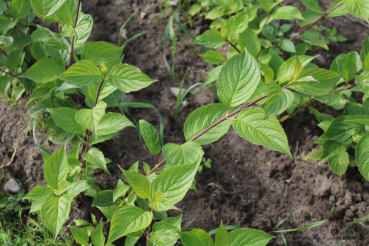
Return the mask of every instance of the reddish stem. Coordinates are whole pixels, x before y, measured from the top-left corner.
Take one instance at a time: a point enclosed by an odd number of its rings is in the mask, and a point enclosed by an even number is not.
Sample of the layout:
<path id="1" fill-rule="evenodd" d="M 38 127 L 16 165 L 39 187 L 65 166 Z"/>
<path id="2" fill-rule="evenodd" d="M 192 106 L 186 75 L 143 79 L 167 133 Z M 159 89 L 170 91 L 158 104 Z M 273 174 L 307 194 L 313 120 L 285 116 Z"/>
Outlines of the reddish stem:
<path id="1" fill-rule="evenodd" d="M 75 36 L 73 36 L 72 39 L 71 48 L 70 57 L 68 65 L 68 69 L 71 66 L 72 60 L 74 53 L 74 46 Z M 81 0 L 78 0 L 77 10 L 76 13 L 75 20 L 73 25 L 73 29 L 75 28 L 77 24 L 78 18 L 80 7 Z"/>
<path id="2" fill-rule="evenodd" d="M 299 36 L 306 31 L 311 27 L 314 25 L 320 20 L 324 18 L 329 14 L 344 4 L 344 2 L 341 2 L 341 3 L 335 6 L 335 7 L 321 15 L 321 16 L 311 23 L 305 27 L 299 30 L 296 34 L 291 37 L 290 36 L 290 40 L 292 40 Z"/>

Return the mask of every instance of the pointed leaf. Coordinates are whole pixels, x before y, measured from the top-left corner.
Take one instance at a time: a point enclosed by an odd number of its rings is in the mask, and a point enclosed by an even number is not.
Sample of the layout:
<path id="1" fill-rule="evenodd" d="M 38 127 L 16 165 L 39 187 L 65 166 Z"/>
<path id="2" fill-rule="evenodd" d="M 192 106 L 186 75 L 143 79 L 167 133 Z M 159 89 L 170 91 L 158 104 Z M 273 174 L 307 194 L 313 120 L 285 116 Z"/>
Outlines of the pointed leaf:
<path id="1" fill-rule="evenodd" d="M 181 201 L 191 186 L 195 175 L 197 171 L 197 159 L 194 163 L 176 166 L 171 168 L 167 169 L 155 178 L 151 184 L 150 193 L 150 197 L 154 196 L 157 191 L 162 192 L 165 196 L 172 204 L 176 204 L 177 202 Z"/>
<path id="2" fill-rule="evenodd" d="M 360 172 L 367 181 L 369 181 L 369 134 L 366 134 L 359 142 L 356 147 L 355 151 L 356 159 L 356 163 L 358 167 Z"/>
<path id="3" fill-rule="evenodd" d="M 308 95 L 315 96 L 321 96 L 329 94 L 335 86 L 340 79 L 340 75 L 335 72 L 329 70 L 323 69 L 306 69 L 301 72 L 298 78 L 305 78 L 303 77 L 310 78 L 307 76 L 311 76 L 314 80 L 307 82 L 300 82 L 292 84 L 289 88 Z M 316 80 L 320 82 L 318 84 Z"/>
<path id="4" fill-rule="evenodd" d="M 223 38 L 219 31 L 213 30 L 207 30 L 201 35 L 197 36 L 194 42 L 193 43 L 216 49 L 217 48 L 227 43 L 226 42 L 226 41 L 224 37 Z"/>
<path id="5" fill-rule="evenodd" d="M 105 244 L 105 236 L 103 232 L 102 219 L 101 219 L 99 223 L 93 231 L 92 230 L 91 236 L 91 240 L 94 246 L 104 246 Z"/>
<path id="6" fill-rule="evenodd" d="M 260 69 L 258 64 L 254 57 L 245 49 L 241 54 L 234 56 L 230 59 L 229 59 L 220 72 L 217 84 L 217 90 L 219 97 L 224 104 L 230 107 L 234 107 L 239 105 L 247 101 L 252 95 L 255 91 L 260 81 Z"/>
<path id="7" fill-rule="evenodd" d="M 230 246 L 237 246 L 241 245 L 254 246 L 263 246 L 268 244 L 271 239 L 275 238 L 275 236 L 272 236 L 262 231 L 257 230 L 253 229 L 247 229 L 243 228 L 231 232 L 229 235 L 230 239 Z"/>
<path id="8" fill-rule="evenodd" d="M 106 165 L 107 164 L 103 154 L 99 149 L 92 147 L 88 150 L 88 152 L 83 154 L 83 158 L 88 162 L 88 167 L 90 163 L 96 165 L 97 168 L 100 168 L 110 175 L 110 173 L 107 168 Z"/>
<path id="9" fill-rule="evenodd" d="M 106 113 L 101 119 L 98 124 L 98 128 L 97 131 L 98 135 L 102 136 L 103 135 L 107 135 L 118 132 L 126 127 L 130 126 L 131 127 L 135 127 L 134 125 L 128 118 L 121 114 L 117 113 Z"/>
<path id="10" fill-rule="evenodd" d="M 40 60 L 39 60 L 33 65 L 23 74 L 19 77 L 22 77 L 27 78 L 37 83 L 44 83 L 55 80 L 57 78 L 65 71 L 64 67 L 57 64 L 54 59 L 50 58 L 44 58 Z"/>
<path id="11" fill-rule="evenodd" d="M 247 140 L 251 143 L 261 145 L 270 149 L 282 152 L 286 154 L 292 158 L 289 148 L 287 138 L 282 127 L 278 121 L 275 117 L 269 118 L 264 120 L 264 113 L 262 109 L 258 108 L 247 108 L 238 114 L 237 118 L 232 125 L 235 130 L 239 135 Z"/>
<path id="12" fill-rule="evenodd" d="M 123 46 L 121 47 L 116 46 L 107 42 L 99 41 L 97 42 L 91 42 L 84 45 L 81 51 L 81 59 L 86 59 L 90 60 L 94 62 L 98 65 L 101 64 L 102 61 L 106 62 L 110 61 L 115 60 L 121 57 L 122 55 Z"/>
<path id="13" fill-rule="evenodd" d="M 41 219 L 44 224 L 47 228 L 47 229 L 51 231 L 54 236 L 55 239 L 63 225 L 67 220 L 68 219 L 71 205 L 71 201 L 64 195 L 63 195 L 59 197 L 54 197 L 49 199 L 44 202 L 41 208 Z"/>
<path id="14" fill-rule="evenodd" d="M 65 148 L 64 144 L 62 147 L 49 157 L 45 164 L 44 172 L 44 176 L 47 183 L 50 187 L 58 191 L 59 185 L 62 181 L 66 180 L 69 169 Z"/>
<path id="15" fill-rule="evenodd" d="M 163 150 L 163 155 L 166 160 L 166 163 L 171 166 L 175 166 L 178 165 L 191 163 L 195 161 L 200 159 L 201 160 L 204 153 L 200 144 L 196 142 L 190 141 L 181 145 L 170 143 L 164 145 Z"/>
<path id="16" fill-rule="evenodd" d="M 149 197 L 150 191 L 150 183 L 148 179 L 143 175 L 139 173 L 133 171 L 129 171 L 123 170 L 123 173 L 130 185 L 137 195 L 139 197 L 144 199 Z"/>
<path id="17" fill-rule="evenodd" d="M 120 64 L 122 65 L 117 65 L 112 68 L 108 76 L 107 81 L 112 85 L 122 91 L 127 93 L 140 90 L 148 86 L 157 81 L 150 78 L 148 76 L 141 72 L 141 70 L 136 67 L 130 65 L 124 64 Z"/>
<path id="18" fill-rule="evenodd" d="M 161 147 L 160 143 L 159 134 L 157 130 L 153 125 L 149 123 L 144 120 L 140 120 L 139 122 L 140 130 L 141 134 L 145 141 L 147 147 L 152 155 L 158 155 L 161 151 Z"/>
<path id="19" fill-rule="evenodd" d="M 193 229 L 189 232 L 185 232 L 181 233 L 181 240 L 184 246 L 195 246 L 193 245 L 200 246 L 213 246 L 214 244 L 209 234 L 203 230 L 199 229 Z"/>
<path id="20" fill-rule="evenodd" d="M 151 223 L 153 215 L 152 213 L 144 210 L 140 208 L 127 206 L 120 209 L 115 212 L 112 218 L 107 245 L 120 238 L 131 233 L 137 232 L 147 228 Z"/>
<path id="21" fill-rule="evenodd" d="M 264 111 L 265 109 L 265 117 L 268 118 L 271 116 L 278 115 L 280 114 L 290 107 L 290 106 L 294 100 L 295 96 L 293 92 L 287 89 L 283 88 L 282 88 L 276 83 L 271 83 L 268 92 L 268 97 L 265 106 Z"/>
<path id="22" fill-rule="evenodd" d="M 85 133 L 85 129 L 81 125 L 76 122 L 75 117 L 77 110 L 70 108 L 57 108 L 51 109 L 52 108 L 48 109 L 55 123 L 61 128 L 65 131 L 67 132 L 84 135 Z"/>
<path id="23" fill-rule="evenodd" d="M 101 71 L 94 62 L 93 62 L 89 60 L 81 60 L 71 66 L 63 75 L 61 78 L 62 79 L 71 84 L 77 85 L 80 86 L 86 86 L 99 83 L 103 80 L 103 75 Z"/>

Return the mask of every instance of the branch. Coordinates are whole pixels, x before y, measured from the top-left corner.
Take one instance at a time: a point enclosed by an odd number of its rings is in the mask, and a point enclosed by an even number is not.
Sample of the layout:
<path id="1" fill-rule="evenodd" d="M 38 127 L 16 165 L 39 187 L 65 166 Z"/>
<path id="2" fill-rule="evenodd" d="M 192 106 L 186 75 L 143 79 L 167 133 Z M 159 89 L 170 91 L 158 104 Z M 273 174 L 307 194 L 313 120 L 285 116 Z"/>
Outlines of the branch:
<path id="1" fill-rule="evenodd" d="M 229 40 L 227 38 L 227 42 L 239 53 L 241 53 L 241 51 L 237 48 L 235 44 L 234 44 Z"/>
<path id="2" fill-rule="evenodd" d="M 86 130 L 85 134 L 86 136 L 86 144 L 85 148 L 84 153 L 87 153 L 90 147 L 89 144 L 89 139 L 92 134 L 89 130 Z M 99 85 L 97 93 L 94 104 L 93 108 L 94 107 L 95 107 L 98 101 L 98 100 L 102 86 L 105 81 L 105 75 L 102 81 Z M 84 159 L 82 162 L 82 168 L 86 167 L 85 166 L 86 161 Z"/>
<path id="3" fill-rule="evenodd" d="M 267 95 L 265 95 L 257 99 L 250 103 L 246 104 L 239 109 L 231 113 L 226 115 L 220 119 L 204 130 L 189 140 L 190 141 L 194 141 L 216 126 L 226 120 L 242 111 L 242 110 L 247 108 L 253 105 L 258 102 L 267 97 Z M 166 160 L 164 158 L 161 162 L 154 166 L 154 168 L 145 176 L 149 176 L 152 173 L 163 164 L 164 164 Z M 283 87 L 286 88 L 290 85 Z"/>
<path id="4" fill-rule="evenodd" d="M 72 39 L 71 48 L 70 57 L 68 65 L 68 69 L 71 66 L 72 60 L 74 53 L 74 46 L 75 36 L 73 36 Z M 78 19 L 79 12 L 80 8 L 81 0 L 78 0 L 78 2 L 76 14 L 74 23 L 73 28 L 74 29 L 76 27 Z"/>
<path id="5" fill-rule="evenodd" d="M 7 0 L 5 0 L 6 5 L 10 14 L 14 21 L 15 20 L 16 20 L 12 14 L 10 10 L 10 8 L 8 4 Z M 21 38 L 22 36 L 22 35 L 18 25 L 17 24 L 15 25 L 20 36 Z"/>
<path id="6" fill-rule="evenodd" d="M 290 36 L 290 40 L 292 40 L 299 36 L 303 33 L 307 31 L 308 29 L 314 25 L 320 20 L 324 18 L 329 14 L 344 4 L 344 2 L 341 2 L 341 3 L 335 6 L 335 7 L 321 15 L 321 16 L 311 23 L 305 27 L 299 30 L 296 34 L 291 37 Z"/>
<path id="7" fill-rule="evenodd" d="M 301 112 L 313 103 L 317 101 L 316 99 L 311 99 L 311 100 L 301 107 L 295 110 L 290 116 L 286 115 L 279 119 L 279 122 L 282 123 L 291 118 L 295 116 L 299 113 Z M 330 92 L 329 94 L 332 94 L 346 90 L 352 89 L 353 88 L 357 86 L 356 82 L 355 84 L 347 85 L 346 86 L 335 91 Z"/>

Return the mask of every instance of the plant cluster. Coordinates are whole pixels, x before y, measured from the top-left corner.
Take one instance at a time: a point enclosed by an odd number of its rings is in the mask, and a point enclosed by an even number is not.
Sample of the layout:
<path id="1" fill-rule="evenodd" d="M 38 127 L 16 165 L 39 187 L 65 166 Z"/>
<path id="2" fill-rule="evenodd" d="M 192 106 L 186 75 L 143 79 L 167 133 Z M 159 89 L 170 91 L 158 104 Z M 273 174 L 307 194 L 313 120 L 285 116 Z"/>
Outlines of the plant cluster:
<path id="1" fill-rule="evenodd" d="M 325 133 L 316 140 L 324 148 L 308 156 L 322 161 L 327 159 L 333 171 L 343 175 L 352 158 L 365 178 L 369 180 L 369 163 L 366 149 L 369 145 L 367 99 L 360 104 L 350 95 L 353 90 L 369 95 L 367 82 L 369 67 L 369 38 L 364 44 L 361 56 L 356 52 L 339 55 L 328 69 L 319 68 L 311 62 L 316 58 L 305 54 L 313 45 L 328 49 L 325 38 L 309 28 L 326 16 L 338 16 L 350 13 L 365 20 L 369 18 L 369 10 L 365 0 L 335 1 L 327 12 L 323 12 L 315 0 L 302 0 L 310 10 L 302 14 L 293 6 L 279 6 L 282 1 L 265 0 L 201 1 L 191 7 L 192 15 L 204 10 L 206 18 L 214 20 L 206 32 L 195 39 L 194 43 L 202 46 L 208 51 L 200 57 L 217 66 L 209 72 L 205 86 L 216 84 L 216 92 L 220 102 L 195 109 L 187 118 L 184 124 L 185 144 L 164 143 L 163 134 L 147 121 L 130 119 L 129 114 L 109 112 L 109 108 L 130 106 L 120 101 L 124 94 L 140 90 L 157 82 L 132 65 L 122 64 L 124 47 L 100 41 L 86 43 L 92 29 L 93 21 L 91 16 L 81 12 L 81 0 L 0 0 L 0 33 L 1 69 L 0 88 L 15 103 L 25 92 L 31 94 L 27 103 L 35 120 L 34 133 L 38 125 L 47 131 L 47 139 L 62 146 L 51 154 L 36 141 L 42 150 L 44 161 L 44 177 L 47 185 L 37 185 L 23 198 L 31 201 L 30 213 L 39 215 L 44 226 L 57 238 L 69 217 L 73 202 L 88 196 L 93 200 L 91 206 L 99 209 L 104 216 L 99 220 L 91 213 L 92 223 L 78 219 L 69 227 L 75 241 L 82 245 L 111 245 L 125 236 L 125 246 L 135 245 L 143 236 L 148 245 L 175 245 L 179 241 L 186 246 L 200 245 L 218 246 L 265 245 L 275 237 L 259 230 L 233 227 L 230 233 L 221 222 L 213 240 L 210 234 L 200 229 L 185 231 L 181 228 L 182 215 L 168 218 L 167 210 L 179 210 L 175 205 L 183 199 L 189 189 L 196 189 L 195 176 L 203 165 L 210 168 L 210 161 L 203 158 L 202 146 L 215 142 L 233 128 L 238 135 L 250 142 L 285 154 L 292 158 L 286 135 L 277 117 L 286 111 L 291 115 L 312 100 L 318 101 L 344 111 L 344 115 L 334 119 L 313 109 Z M 127 170 L 122 169 L 122 175 L 114 190 L 101 190 L 94 182 L 94 170 L 99 169 L 110 175 L 107 165 L 111 162 L 96 145 L 113 138 L 124 128 L 137 129 L 154 161 L 154 165 L 135 163 Z M 288 37 L 292 24 L 279 24 L 279 20 L 303 20 L 302 29 Z M 57 32 L 33 23 L 36 17 L 57 24 Z M 217 49 L 227 44 L 232 46 L 226 58 Z M 356 155 L 350 158 L 347 149 L 355 149 Z M 300 37 L 301 43 L 297 45 L 292 41 Z M 349 82 L 355 78 L 358 86 Z M 149 108 L 147 104 L 134 104 Z M 262 107 L 251 107 L 256 104 Z"/>

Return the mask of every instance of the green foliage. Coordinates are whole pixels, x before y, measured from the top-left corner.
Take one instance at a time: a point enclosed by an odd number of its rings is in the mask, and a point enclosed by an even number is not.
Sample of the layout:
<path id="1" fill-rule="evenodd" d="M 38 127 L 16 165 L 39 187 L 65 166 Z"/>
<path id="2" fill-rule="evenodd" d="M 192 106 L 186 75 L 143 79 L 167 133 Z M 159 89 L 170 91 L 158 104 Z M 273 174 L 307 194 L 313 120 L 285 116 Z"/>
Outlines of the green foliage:
<path id="1" fill-rule="evenodd" d="M 212 234 L 199 229 L 181 231 L 182 216 L 168 218 L 167 212 L 183 199 L 190 189 L 196 189 L 195 175 L 202 170 L 202 166 L 211 167 L 211 160 L 205 158 L 202 146 L 215 142 L 228 132 L 231 124 L 237 134 L 250 142 L 285 154 L 292 158 L 287 138 L 280 122 L 304 109 L 313 100 L 343 111 L 337 119 L 311 108 L 324 132 L 316 141 L 322 148 L 306 157 L 322 162 L 326 160 L 332 171 L 342 176 L 349 167 L 357 165 L 364 178 L 369 179 L 369 171 L 367 160 L 369 113 L 367 109 L 369 102 L 369 38 L 365 40 L 361 54 L 354 52 L 337 56 L 329 69 L 318 67 L 314 62 L 316 57 L 305 55 L 314 45 L 328 50 L 331 42 L 346 41 L 335 29 L 314 25 L 318 20 L 327 16 L 338 16 L 350 13 L 367 21 L 369 16 L 367 0 L 334 1 L 328 11 L 324 13 L 317 0 L 302 0 L 309 10 L 302 13 L 293 6 L 280 6 L 281 0 L 273 1 L 265 0 L 199 1 L 189 8 L 190 19 L 202 13 L 212 21 L 210 28 L 196 38 L 180 23 L 178 15 L 171 16 L 164 37 L 164 48 L 169 38 L 173 46 L 173 62 L 170 66 L 165 57 L 165 65 L 175 79 L 174 60 L 176 49 L 174 22 L 180 30 L 192 37 L 194 45 L 200 45 L 202 49 L 200 57 L 214 66 L 208 74 L 204 83 L 205 88 L 213 87 L 219 103 L 208 104 L 194 110 L 184 123 L 185 144 L 164 143 L 163 124 L 160 114 L 160 134 L 154 126 L 144 120 L 132 119 L 125 107 L 143 107 L 156 109 L 153 105 L 146 103 L 121 103 L 124 94 L 140 90 L 155 85 L 156 80 L 149 77 L 136 67 L 122 63 L 124 47 L 100 41 L 86 43 L 92 30 L 93 18 L 81 11 L 80 0 L 12 0 L 8 9 L 5 5 L 0 20 L 0 48 L 5 57 L 0 59 L 1 74 L 0 91 L 9 102 L 16 103 L 25 92 L 31 94 L 27 104 L 35 121 L 34 133 L 39 124 L 47 133 L 47 139 L 62 147 L 50 154 L 43 148 L 45 185 L 37 185 L 23 198 L 31 201 L 30 213 L 39 215 L 43 224 L 56 240 L 73 208 L 72 204 L 87 196 L 93 199 L 91 206 L 99 209 L 106 216 L 97 223 L 95 215 L 91 216 L 92 224 L 78 219 L 69 229 L 75 241 L 80 244 L 110 245 L 125 236 L 125 245 L 134 245 L 144 234 L 149 245 L 175 245 L 180 242 L 184 245 L 265 245 L 274 237 L 264 232 L 247 228 L 219 226 L 213 243 Z M 151 154 L 155 156 L 155 165 L 144 163 L 143 168 L 146 175 L 140 173 L 139 160 L 123 173 L 114 190 L 101 190 L 95 183 L 94 169 L 102 169 L 108 176 L 114 167 L 107 168 L 110 161 L 96 145 L 113 138 L 127 127 L 136 127 Z M 58 24 L 58 33 L 33 23 L 35 17 Z M 364 93 L 363 102 L 357 102 L 351 94 L 352 90 Z M 296 34 L 291 20 L 298 21 L 301 27 Z M 0 231 L 0 240 L 9 241 L 9 234 Z M 109 112 L 117 105 L 122 113 Z M 182 104 L 184 97 L 180 96 L 176 104 Z M 110 224 L 110 231 L 106 232 L 105 224 Z M 224 46 L 230 44 L 231 48 L 226 52 Z M 162 5 L 171 8 L 167 0 Z M 186 93 L 202 83 L 196 83 Z M 300 37 L 301 42 L 295 42 L 295 37 Z M 165 159 L 159 160 L 161 151 Z M 310 228 L 322 222 L 302 228 Z M 250 107 L 257 103 L 260 108 Z M 352 83 L 355 78 L 358 88 Z"/>

